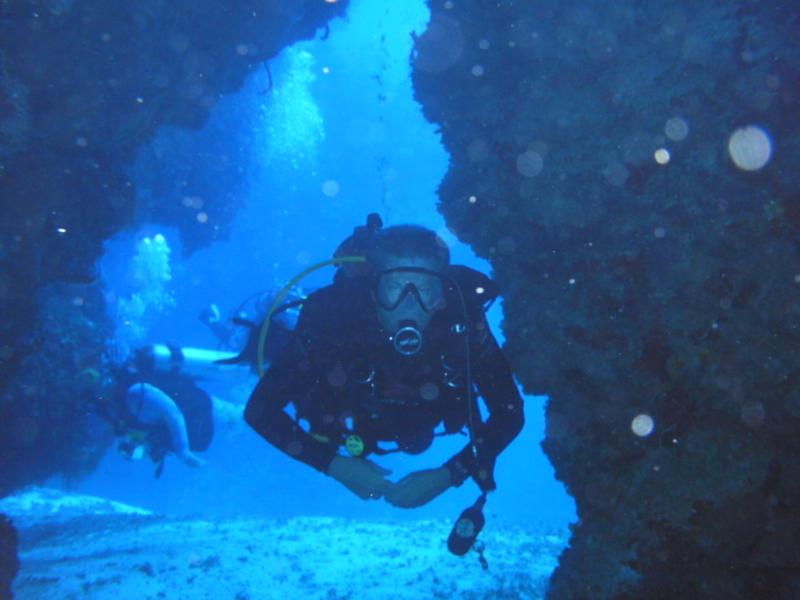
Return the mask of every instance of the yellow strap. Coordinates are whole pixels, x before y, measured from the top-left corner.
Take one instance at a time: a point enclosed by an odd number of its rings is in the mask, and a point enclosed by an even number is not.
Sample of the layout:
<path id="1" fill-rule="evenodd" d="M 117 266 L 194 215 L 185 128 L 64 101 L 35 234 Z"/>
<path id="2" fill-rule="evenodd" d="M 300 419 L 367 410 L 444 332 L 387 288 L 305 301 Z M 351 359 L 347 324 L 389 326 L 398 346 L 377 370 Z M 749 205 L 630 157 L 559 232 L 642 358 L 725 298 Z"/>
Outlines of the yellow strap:
<path id="1" fill-rule="evenodd" d="M 272 304 L 261 326 L 259 335 L 257 359 L 257 369 L 259 377 L 263 376 L 264 349 L 268 329 L 274 312 L 289 293 L 291 289 L 301 280 L 311 273 L 325 266 L 349 263 L 362 263 L 367 261 L 366 256 L 345 256 L 327 260 L 313 265 L 304 270 L 292 279 L 281 290 Z"/>

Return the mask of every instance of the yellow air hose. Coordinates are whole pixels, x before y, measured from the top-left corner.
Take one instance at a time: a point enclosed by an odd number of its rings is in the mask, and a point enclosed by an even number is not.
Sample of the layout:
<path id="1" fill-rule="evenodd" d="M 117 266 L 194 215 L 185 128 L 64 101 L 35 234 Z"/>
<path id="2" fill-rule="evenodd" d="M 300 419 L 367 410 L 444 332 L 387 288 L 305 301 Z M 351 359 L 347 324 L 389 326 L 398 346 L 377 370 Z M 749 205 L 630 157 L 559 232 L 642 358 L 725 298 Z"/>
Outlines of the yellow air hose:
<path id="1" fill-rule="evenodd" d="M 257 364 L 257 369 L 259 377 L 263 376 L 264 372 L 263 368 L 265 343 L 268 330 L 273 314 L 295 285 L 308 275 L 322 267 L 347 263 L 362 263 L 367 261 L 366 256 L 344 256 L 317 263 L 307 268 L 289 281 L 281 290 L 276 297 L 265 317 L 260 328 L 258 343 Z"/>

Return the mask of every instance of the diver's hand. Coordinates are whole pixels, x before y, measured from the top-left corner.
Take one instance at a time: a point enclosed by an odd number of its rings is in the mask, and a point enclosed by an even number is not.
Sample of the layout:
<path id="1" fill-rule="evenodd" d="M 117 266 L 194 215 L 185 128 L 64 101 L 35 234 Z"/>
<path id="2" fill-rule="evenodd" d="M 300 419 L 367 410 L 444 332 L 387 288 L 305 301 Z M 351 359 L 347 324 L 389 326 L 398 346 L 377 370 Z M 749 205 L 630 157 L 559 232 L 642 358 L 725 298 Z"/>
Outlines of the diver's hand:
<path id="1" fill-rule="evenodd" d="M 378 499 L 391 488 L 393 484 L 384 478 L 392 472 L 369 460 L 361 458 L 340 456 L 335 456 L 328 469 L 328 474 L 363 499 Z"/>
<path id="2" fill-rule="evenodd" d="M 394 484 L 392 488 L 386 491 L 385 496 L 386 501 L 397 507 L 404 508 L 412 508 L 424 505 L 451 487 L 451 478 L 449 470 L 443 466 L 439 468 L 430 469 L 413 472 Z"/>
<path id="3" fill-rule="evenodd" d="M 193 453 L 189 451 L 187 451 L 179 456 L 180 460 L 182 460 L 186 465 L 194 468 L 198 467 L 202 467 L 206 465 L 206 461 Z"/>

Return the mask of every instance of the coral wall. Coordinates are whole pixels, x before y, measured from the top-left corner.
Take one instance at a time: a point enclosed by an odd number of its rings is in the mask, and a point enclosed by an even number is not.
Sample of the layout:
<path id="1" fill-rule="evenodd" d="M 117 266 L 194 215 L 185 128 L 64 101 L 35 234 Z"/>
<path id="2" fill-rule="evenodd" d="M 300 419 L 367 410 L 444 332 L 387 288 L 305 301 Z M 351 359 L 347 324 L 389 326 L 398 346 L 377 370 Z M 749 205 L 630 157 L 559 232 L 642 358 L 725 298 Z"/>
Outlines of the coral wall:
<path id="1" fill-rule="evenodd" d="M 788 3 L 710 1 L 677 3 L 626 0 L 618 2 L 433 0 L 431 26 L 416 42 L 413 83 L 426 116 L 438 125 L 453 162 L 440 190 L 440 207 L 454 233 L 491 261 L 504 293 L 506 350 L 527 392 L 549 394 L 545 450 L 578 505 L 579 521 L 549 588 L 550 598 L 800 598 L 800 343 L 800 171 L 800 59 L 798 10 Z M 727 148 L 735 129 L 750 125 L 769 135 L 737 155 L 738 168 Z M 758 170 L 749 161 L 766 148 L 771 143 L 771 159 Z"/>
<path id="2" fill-rule="evenodd" d="M 82 400 L 76 377 L 86 365 L 97 365 L 109 328 L 94 280 L 94 267 L 104 240 L 130 223 L 135 213 L 136 190 L 123 173 L 135 150 L 164 125 L 198 128 L 221 96 L 236 90 L 253 70 L 297 40 L 311 38 L 335 15 L 343 14 L 347 3 L 313 0 L 30 0 L 16 2 L 0 1 L 0 289 L 0 451 L 0 493 L 65 469 L 65 456 L 84 468 L 91 462 L 82 452 L 81 440 L 64 452 L 76 425 Z M 173 210 L 181 198 L 165 198 L 163 206 L 149 206 L 149 218 L 184 228 L 195 225 L 189 212 Z M 231 198 L 224 197 L 225 210 L 218 210 L 216 235 L 234 215 Z M 195 247 L 201 243 L 194 228 L 191 235 Z"/>

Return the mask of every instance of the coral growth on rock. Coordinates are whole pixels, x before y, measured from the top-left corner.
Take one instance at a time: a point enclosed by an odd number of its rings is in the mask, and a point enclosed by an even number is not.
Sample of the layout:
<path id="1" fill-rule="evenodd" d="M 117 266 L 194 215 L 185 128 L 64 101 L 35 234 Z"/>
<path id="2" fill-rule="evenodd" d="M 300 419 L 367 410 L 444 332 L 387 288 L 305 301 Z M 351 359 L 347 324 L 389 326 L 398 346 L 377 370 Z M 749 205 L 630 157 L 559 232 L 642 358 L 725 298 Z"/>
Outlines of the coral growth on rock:
<path id="1" fill-rule="evenodd" d="M 28 483 L 42 481 L 55 472 L 68 478 L 86 473 L 96 464 L 111 440 L 109 427 L 93 415 L 92 401 L 99 390 L 94 386 L 107 371 L 104 358 L 105 341 L 113 335 L 113 326 L 105 316 L 105 300 L 99 284 L 85 285 L 55 283 L 39 290 L 37 300 L 39 311 L 38 327 L 25 338 L 29 352 L 21 360 L 17 376 L 6 384 L 0 393 L 0 447 L 3 451 L 3 467 L 0 471 L 0 497 Z"/>
<path id="2" fill-rule="evenodd" d="M 344 13 L 348 2 L 311 2 L 304 0 L 236 0 L 221 2 L 190 0 L 142 0 L 133 3 L 121 0 L 32 0 L 28 2 L 0 2 L 0 35 L 3 41 L 0 70 L 0 313 L 14 317 L 0 319 L 0 413 L 5 423 L 25 422 L 21 433 L 0 432 L 0 454 L 11 461 L 2 470 L 1 494 L 9 485 L 35 481 L 66 467 L 61 462 L 78 420 L 70 379 L 76 358 L 65 351 L 75 343 L 70 333 L 83 330 L 86 319 L 94 329 L 87 352 L 101 351 L 107 325 L 103 306 L 73 314 L 65 308 L 56 310 L 61 338 L 56 337 L 41 302 L 48 301 L 42 290 L 52 283 L 91 286 L 103 241 L 131 223 L 135 214 L 136 194 L 125 170 L 138 148 L 164 126 L 199 128 L 220 97 L 239 88 L 247 75 L 295 41 L 310 38 L 332 18 Z M 194 214 L 166 209 L 184 198 L 162 198 L 167 222 L 180 228 L 192 225 L 193 248 L 200 245 Z M 209 241 L 222 235 L 236 211 L 209 207 L 220 218 L 205 232 Z M 46 414 L 54 405 L 72 413 L 57 421 Z M 51 346 L 46 354 L 37 351 L 43 342 Z M 28 436 L 25 432 L 46 430 L 46 435 Z M 207 198 L 206 205 L 229 200 Z M 44 453 L 44 439 L 53 453 Z M 79 441 L 75 455 L 83 457 Z M 159 221 L 158 206 L 151 217 Z"/>
<path id="3" fill-rule="evenodd" d="M 28 140 L 30 116 L 27 98 L 27 89 L 21 82 L 10 75 L 6 64 L 6 59 L 0 53 L 0 157 L 7 156 L 22 149 Z"/>
<path id="4" fill-rule="evenodd" d="M 417 40 L 413 83 L 426 116 L 441 127 L 442 139 L 453 160 L 440 190 L 441 208 L 452 231 L 491 261 L 503 290 L 507 351 L 527 392 L 549 394 L 545 450 L 576 501 L 580 519 L 550 585 L 551 598 L 790 598 L 800 594 L 799 457 L 800 340 L 798 178 L 800 147 L 798 12 L 787 5 L 715 1 L 683 5 L 628 1 L 596 5 L 574 2 L 434 2 L 430 28 Z M 745 125 L 758 129 L 761 142 L 739 153 L 733 134 Z"/>

